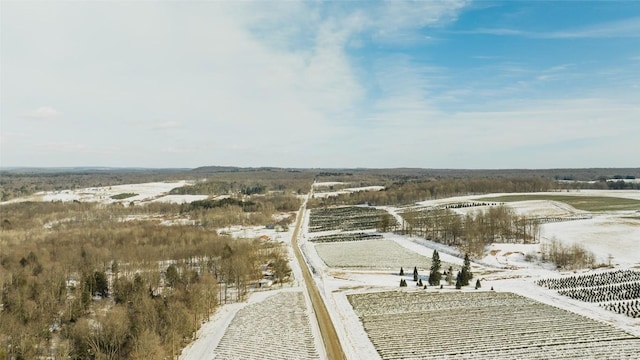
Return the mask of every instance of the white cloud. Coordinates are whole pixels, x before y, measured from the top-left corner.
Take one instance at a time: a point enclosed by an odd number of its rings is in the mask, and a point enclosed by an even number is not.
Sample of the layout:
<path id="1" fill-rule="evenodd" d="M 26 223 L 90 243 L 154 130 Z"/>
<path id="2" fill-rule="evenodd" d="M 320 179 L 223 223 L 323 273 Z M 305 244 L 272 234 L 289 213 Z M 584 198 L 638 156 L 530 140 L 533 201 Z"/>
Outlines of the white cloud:
<path id="1" fill-rule="evenodd" d="M 588 99 L 549 103 L 518 101 L 517 80 L 550 80 L 574 69 L 566 65 L 534 71 L 525 64 L 504 63 L 478 77 L 448 74 L 446 69 L 425 65 L 425 59 L 403 54 L 354 58 L 360 46 L 387 45 L 391 42 L 426 41 L 423 27 L 438 27 L 454 21 L 467 2 L 455 1 L 324 2 L 172 2 L 60 3 L 35 6 L 10 3 L 8 9 L 25 7 L 25 12 L 3 11 L 3 56 L 3 163 L 67 165 L 195 166 L 213 164 L 248 166 L 389 166 L 474 167 L 492 164 L 488 153 L 525 146 L 601 136 L 628 136 L 637 130 L 638 108 L 618 107 L 611 100 Z M 64 113 L 65 126 L 45 128 L 32 121 L 5 120 L 5 114 L 19 114 L 27 99 L 33 99 L 74 111 Z M 23 117 L 50 118 L 61 115 L 57 109 L 44 107 L 23 113 Z M 5 144 L 5 133 L 25 133 L 27 138 Z M 514 29 L 487 29 L 501 35 L 523 35 Z M 495 59 L 487 49 L 486 59 Z"/>
<path id="2" fill-rule="evenodd" d="M 27 111 L 22 113 L 21 116 L 27 118 L 42 119 L 46 119 L 55 118 L 61 115 L 59 111 L 51 107 L 47 106 L 43 106 L 36 109 Z"/>
<path id="3" fill-rule="evenodd" d="M 164 122 L 158 123 L 153 126 L 153 129 L 157 129 L 155 130 L 162 129 L 170 129 L 179 128 L 183 126 L 182 123 L 174 121 L 168 121 Z"/>

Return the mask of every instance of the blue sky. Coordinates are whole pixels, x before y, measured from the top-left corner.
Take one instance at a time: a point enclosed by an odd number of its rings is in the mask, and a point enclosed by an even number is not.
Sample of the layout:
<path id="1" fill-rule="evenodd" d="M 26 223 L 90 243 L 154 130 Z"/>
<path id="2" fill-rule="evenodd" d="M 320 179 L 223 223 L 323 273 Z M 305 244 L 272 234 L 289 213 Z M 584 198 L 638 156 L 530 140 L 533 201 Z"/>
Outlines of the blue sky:
<path id="1" fill-rule="evenodd" d="M 341 2 L 297 1 L 225 2 L 40 2 L 2 1 L 0 9 L 0 166 L 95 166 L 192 167 L 213 165 L 305 167 L 535 168 L 580 167 L 640 167 L 640 1 L 401 1 Z"/>

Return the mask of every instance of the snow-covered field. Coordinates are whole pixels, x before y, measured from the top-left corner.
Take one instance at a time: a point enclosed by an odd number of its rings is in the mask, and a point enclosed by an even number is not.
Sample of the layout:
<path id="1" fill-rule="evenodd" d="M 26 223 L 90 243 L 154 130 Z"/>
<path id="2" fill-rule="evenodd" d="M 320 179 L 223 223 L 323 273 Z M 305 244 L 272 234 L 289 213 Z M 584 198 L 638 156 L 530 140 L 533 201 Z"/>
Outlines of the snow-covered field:
<path id="1" fill-rule="evenodd" d="M 34 201 L 60 201 L 64 202 L 75 201 L 88 202 L 111 203 L 121 202 L 127 204 L 131 202 L 145 202 L 159 200 L 168 196 L 167 201 L 175 202 L 179 203 L 193 201 L 193 195 L 168 195 L 170 190 L 190 184 L 192 183 L 182 180 L 174 182 L 158 182 L 134 184 L 119 185 L 71 190 L 40 192 L 30 196 L 14 199 L 0 204 L 15 202 Z M 112 197 L 120 194 L 137 194 L 123 199 L 113 199 Z M 198 196 L 197 200 L 203 198 Z"/>
<path id="2" fill-rule="evenodd" d="M 595 254 L 598 262 L 608 263 L 608 256 L 611 255 L 613 263 L 624 268 L 640 265 L 640 218 L 633 218 L 611 215 L 601 215 L 590 219 L 544 224 L 542 228 L 542 243 L 554 238 L 568 244 L 577 243 L 583 245 Z"/>

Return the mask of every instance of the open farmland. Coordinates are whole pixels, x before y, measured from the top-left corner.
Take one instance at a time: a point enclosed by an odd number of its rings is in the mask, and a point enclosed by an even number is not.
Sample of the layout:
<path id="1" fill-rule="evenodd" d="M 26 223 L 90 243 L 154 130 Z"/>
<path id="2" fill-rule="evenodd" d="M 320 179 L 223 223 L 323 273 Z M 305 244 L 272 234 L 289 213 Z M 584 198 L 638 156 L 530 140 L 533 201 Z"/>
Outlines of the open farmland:
<path id="1" fill-rule="evenodd" d="M 303 294 L 299 292 L 281 292 L 257 303 L 246 306 L 238 312 L 226 331 L 214 353 L 216 358 L 225 359 L 316 359 L 320 359 L 312 334 L 310 322 Z"/>
<path id="2" fill-rule="evenodd" d="M 374 229 L 379 225 L 382 219 L 383 215 L 389 215 L 387 211 L 369 207 L 359 207 L 353 206 L 351 207 L 327 208 L 315 209 L 311 210 L 309 222 L 309 232 L 331 231 L 339 230 L 346 231 Z M 389 226 L 395 225 L 395 218 L 387 218 L 390 222 Z"/>
<path id="3" fill-rule="evenodd" d="M 484 197 L 480 200 L 486 201 L 505 202 L 513 202 L 533 200 L 550 200 L 565 203 L 577 209 L 587 211 L 596 211 L 594 212 L 604 211 L 640 210 L 640 200 L 619 197 L 607 196 L 561 195 L 544 194 L 524 194 L 520 195 L 509 195 L 493 197 Z"/>
<path id="4" fill-rule="evenodd" d="M 361 320 L 365 330 L 382 359 L 550 359 L 583 359 L 587 358 L 606 359 L 632 358 L 640 352 L 640 339 L 616 328 L 558 308 L 540 303 L 534 300 L 510 293 L 482 292 L 411 292 L 393 291 L 349 295 L 348 299 Z"/>
<path id="5" fill-rule="evenodd" d="M 405 248 L 393 241 L 386 239 L 374 239 L 368 240 L 327 243 L 316 244 L 315 247 L 318 254 L 328 267 L 349 268 L 382 269 L 391 269 L 398 270 L 402 267 L 409 269 L 416 266 L 420 269 L 428 269 L 431 265 L 431 259 L 411 251 Z M 446 268 L 450 265 L 443 263 L 442 267 Z"/>

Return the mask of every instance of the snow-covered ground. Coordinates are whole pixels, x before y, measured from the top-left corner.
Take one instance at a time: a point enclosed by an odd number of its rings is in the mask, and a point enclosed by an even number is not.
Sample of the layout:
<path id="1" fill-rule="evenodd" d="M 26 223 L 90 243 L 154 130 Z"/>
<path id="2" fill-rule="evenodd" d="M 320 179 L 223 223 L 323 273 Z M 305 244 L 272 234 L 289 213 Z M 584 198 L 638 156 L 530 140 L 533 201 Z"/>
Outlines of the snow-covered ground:
<path id="1" fill-rule="evenodd" d="M 6 202 L 0 203 L 0 205 L 8 203 L 31 201 L 43 201 L 47 202 L 54 201 L 70 202 L 71 201 L 109 203 L 121 202 L 127 204 L 131 202 L 146 202 L 160 199 L 168 195 L 169 190 L 191 184 L 191 182 L 183 180 L 174 182 L 158 182 L 134 184 L 118 185 L 70 190 L 39 192 L 30 196 L 13 199 Z M 171 195 L 170 201 L 181 202 L 192 201 L 190 195 Z M 111 197 L 120 194 L 137 194 L 134 196 L 121 199 L 114 199 Z"/>
<path id="2" fill-rule="evenodd" d="M 640 219 L 613 215 L 598 215 L 591 219 L 579 220 L 544 224 L 541 231 L 543 243 L 555 238 L 565 244 L 579 243 L 595 254 L 597 262 L 607 263 L 610 254 L 614 265 L 624 268 L 640 265 Z"/>

